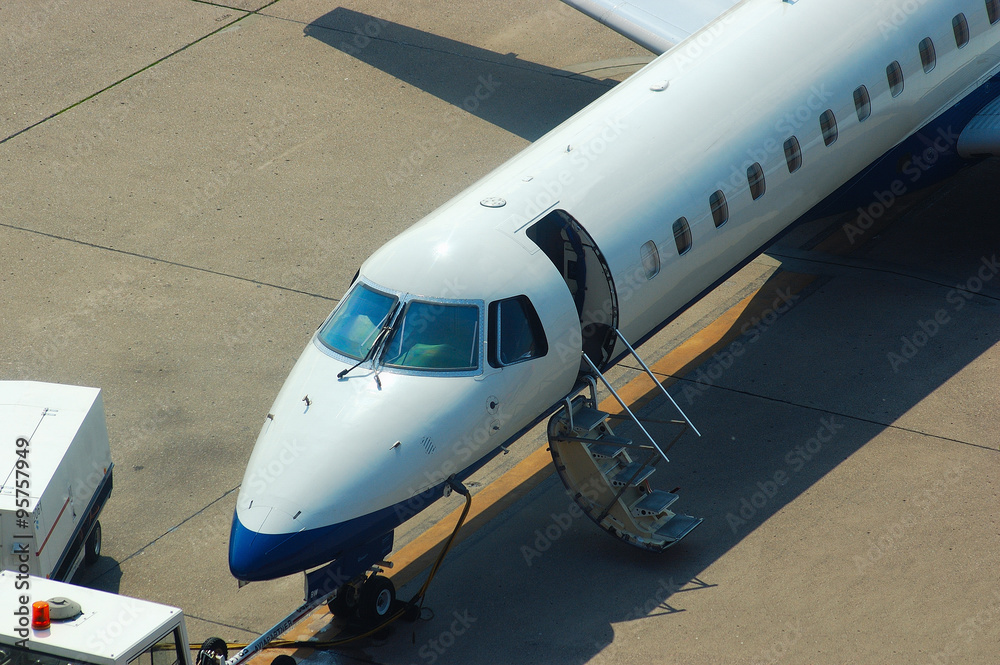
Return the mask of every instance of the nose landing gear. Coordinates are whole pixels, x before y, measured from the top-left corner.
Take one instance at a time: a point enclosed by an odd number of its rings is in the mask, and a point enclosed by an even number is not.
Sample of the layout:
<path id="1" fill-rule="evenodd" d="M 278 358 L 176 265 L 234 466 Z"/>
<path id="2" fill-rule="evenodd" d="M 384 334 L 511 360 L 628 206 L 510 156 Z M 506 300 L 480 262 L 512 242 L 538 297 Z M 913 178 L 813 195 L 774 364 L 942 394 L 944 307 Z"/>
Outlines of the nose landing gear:
<path id="1" fill-rule="evenodd" d="M 337 595 L 327 604 L 332 613 L 350 623 L 358 622 L 362 628 L 369 628 L 381 624 L 398 608 L 395 587 L 390 579 L 376 572 L 359 583 L 354 582 L 346 584 L 339 589 Z"/>

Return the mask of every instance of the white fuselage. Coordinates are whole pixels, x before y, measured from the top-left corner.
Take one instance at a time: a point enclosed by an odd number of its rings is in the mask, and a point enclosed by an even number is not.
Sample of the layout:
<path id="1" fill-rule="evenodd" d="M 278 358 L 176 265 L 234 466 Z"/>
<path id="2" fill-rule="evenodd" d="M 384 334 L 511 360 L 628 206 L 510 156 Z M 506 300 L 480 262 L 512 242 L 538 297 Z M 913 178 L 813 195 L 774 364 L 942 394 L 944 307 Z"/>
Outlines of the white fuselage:
<path id="1" fill-rule="evenodd" d="M 319 565 L 399 524 L 439 495 L 445 478 L 464 473 L 570 393 L 577 379 L 582 349 L 581 315 L 559 263 L 529 236 L 537 221 L 562 210 L 582 227 L 583 245 L 596 245 L 602 260 L 588 267 L 588 286 L 605 280 L 614 297 L 603 305 L 607 323 L 632 340 L 641 339 L 863 170 L 946 112 L 996 74 L 1000 60 L 1000 24 L 990 25 L 984 0 L 932 0 L 906 4 L 909 14 L 892 2 L 747 0 L 656 60 L 376 252 L 361 268 L 359 281 L 406 306 L 412 300 L 473 305 L 479 308 L 475 369 L 431 372 L 383 366 L 376 354 L 339 380 L 337 375 L 359 361 L 313 338 L 283 387 L 257 441 L 239 497 L 230 545 L 230 567 L 239 579 L 265 579 Z M 530 299 L 544 330 L 548 353 L 510 365 L 491 363 L 491 304 L 522 295 Z M 958 49 L 952 20 L 961 12 L 966 18 L 971 39 Z M 729 213 L 718 227 L 709 202 L 715 191 L 723 193 Z M 917 44 L 929 36 L 935 47 L 935 65 L 926 72 Z M 829 110 L 836 119 L 836 141 L 825 142 L 820 117 Z M 791 173 L 784 143 L 794 136 L 802 164 Z M 893 96 L 886 68 L 897 62 L 904 87 Z M 655 245 L 659 271 L 642 262 L 644 243 Z M 758 165 L 764 192 L 754 199 L 748 179 Z M 621 353 L 620 344 L 597 360 L 605 362 Z"/>

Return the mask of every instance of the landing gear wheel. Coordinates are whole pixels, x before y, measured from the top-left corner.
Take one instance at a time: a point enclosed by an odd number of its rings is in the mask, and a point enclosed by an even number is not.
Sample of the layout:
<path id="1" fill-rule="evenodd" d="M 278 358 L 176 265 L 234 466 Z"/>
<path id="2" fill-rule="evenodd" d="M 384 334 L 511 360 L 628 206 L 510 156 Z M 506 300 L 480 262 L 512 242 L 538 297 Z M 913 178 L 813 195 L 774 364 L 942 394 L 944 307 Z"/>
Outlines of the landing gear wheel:
<path id="1" fill-rule="evenodd" d="M 286 654 L 280 654 L 271 661 L 271 665 L 296 665 L 296 661 L 294 657 Z"/>
<path id="2" fill-rule="evenodd" d="M 228 657 L 228 647 L 226 642 L 220 638 L 216 637 L 211 637 L 203 642 L 195 661 L 196 665 L 212 665 L 220 662 L 224 662 Z"/>
<path id="3" fill-rule="evenodd" d="M 87 565 L 93 565 L 99 558 L 101 553 L 102 537 L 102 530 L 100 522 L 97 521 L 92 530 L 85 543 L 84 550 L 84 560 Z"/>
<path id="4" fill-rule="evenodd" d="M 356 587 L 350 584 L 346 584 L 338 590 L 337 594 L 332 600 L 328 602 L 328 607 L 331 613 L 338 617 L 346 619 L 354 615 L 359 602 L 359 593 Z"/>
<path id="5" fill-rule="evenodd" d="M 369 624 L 376 625 L 384 621 L 389 615 L 395 602 L 396 596 L 394 584 L 390 579 L 380 575 L 373 575 L 362 585 L 358 605 L 358 612 L 361 619 Z"/>

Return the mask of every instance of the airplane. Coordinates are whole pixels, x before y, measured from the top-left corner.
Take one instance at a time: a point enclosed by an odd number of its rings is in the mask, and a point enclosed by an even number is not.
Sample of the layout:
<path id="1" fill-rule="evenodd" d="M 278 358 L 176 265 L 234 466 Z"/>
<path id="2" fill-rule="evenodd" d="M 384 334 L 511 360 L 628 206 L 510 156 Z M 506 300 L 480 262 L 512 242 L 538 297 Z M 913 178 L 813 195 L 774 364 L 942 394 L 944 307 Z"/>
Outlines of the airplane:
<path id="1" fill-rule="evenodd" d="M 312 336 L 273 403 L 249 459 L 232 522 L 228 557 L 232 575 L 244 583 L 337 565 L 337 609 L 384 617 L 396 596 L 390 581 L 368 570 L 391 550 L 393 530 L 454 487 L 534 425 L 549 417 L 550 444 L 559 474 L 593 521 L 629 544 L 659 551 L 677 542 L 702 520 L 669 510 L 677 496 L 642 483 L 665 452 L 652 438 L 637 444 L 617 435 L 596 407 L 596 383 L 605 370 L 800 221 L 857 209 L 871 220 L 896 198 L 1000 151 L 1000 0 L 704 0 L 565 0 L 658 55 L 652 62 L 385 245 L 364 262 L 342 300 Z"/>

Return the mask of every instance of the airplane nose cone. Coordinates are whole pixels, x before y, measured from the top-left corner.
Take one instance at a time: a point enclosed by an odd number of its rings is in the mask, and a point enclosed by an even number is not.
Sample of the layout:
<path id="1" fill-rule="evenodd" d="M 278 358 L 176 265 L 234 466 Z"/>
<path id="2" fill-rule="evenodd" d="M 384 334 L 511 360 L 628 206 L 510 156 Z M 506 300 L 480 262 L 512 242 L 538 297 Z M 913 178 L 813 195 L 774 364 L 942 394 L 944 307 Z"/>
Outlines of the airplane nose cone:
<path id="1" fill-rule="evenodd" d="M 294 518 L 277 509 L 256 505 L 252 508 L 234 511 L 229 544 L 229 564 L 232 575 L 239 580 L 248 581 L 268 580 L 289 575 L 319 566 L 335 559 L 345 551 L 361 546 L 391 529 L 396 524 L 390 521 L 394 511 L 390 509 L 344 522 L 311 529 L 298 528 Z"/>
<path id="2" fill-rule="evenodd" d="M 256 581 L 264 579 L 268 579 L 267 574 L 274 565 L 272 558 L 268 556 L 263 547 L 254 547 L 254 541 L 260 534 L 245 527 L 240 521 L 238 516 L 234 513 L 231 529 L 229 544 L 229 565 L 231 573 L 235 578 L 245 581 Z"/>
<path id="3" fill-rule="evenodd" d="M 282 533 L 270 534 L 261 532 L 269 517 L 265 516 L 257 530 L 249 528 L 241 522 L 239 515 L 234 513 L 229 542 L 229 565 L 231 573 L 235 578 L 245 581 L 257 581 L 273 579 L 301 571 L 304 567 L 301 560 L 310 547 L 316 544 L 303 533 Z"/>

